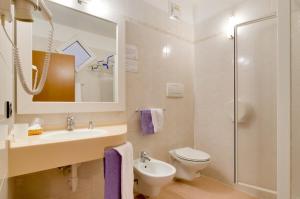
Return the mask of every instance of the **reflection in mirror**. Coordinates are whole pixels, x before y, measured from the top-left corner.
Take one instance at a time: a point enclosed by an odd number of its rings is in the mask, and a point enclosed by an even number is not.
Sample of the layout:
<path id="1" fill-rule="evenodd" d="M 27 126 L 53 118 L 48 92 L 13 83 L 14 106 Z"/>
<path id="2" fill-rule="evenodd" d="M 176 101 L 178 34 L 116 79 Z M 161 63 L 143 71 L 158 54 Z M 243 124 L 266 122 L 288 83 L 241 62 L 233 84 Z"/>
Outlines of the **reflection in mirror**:
<path id="1" fill-rule="evenodd" d="M 38 102 L 115 102 L 114 90 L 116 49 L 116 24 L 66 7 L 49 2 L 47 2 L 52 13 L 55 30 L 54 43 L 54 51 L 51 56 L 49 70 L 45 86 L 43 90 L 40 94 L 33 97 L 33 101 Z M 42 71 L 43 61 L 47 44 L 48 25 L 46 21 L 37 17 L 33 24 L 32 79 L 32 86 L 34 87 L 38 84 Z"/>

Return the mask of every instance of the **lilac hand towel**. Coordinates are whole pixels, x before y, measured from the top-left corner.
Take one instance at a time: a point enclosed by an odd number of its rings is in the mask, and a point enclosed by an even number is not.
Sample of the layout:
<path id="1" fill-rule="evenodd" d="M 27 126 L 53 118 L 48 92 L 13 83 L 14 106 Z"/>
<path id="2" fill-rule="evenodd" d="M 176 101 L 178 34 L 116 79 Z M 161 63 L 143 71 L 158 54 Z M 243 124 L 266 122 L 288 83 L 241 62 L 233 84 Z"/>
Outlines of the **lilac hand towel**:
<path id="1" fill-rule="evenodd" d="M 149 135 L 154 134 L 154 128 L 152 120 L 151 110 L 141 110 L 141 125 L 142 131 L 144 135 Z"/>
<path id="2" fill-rule="evenodd" d="M 104 199 L 121 199 L 121 171 L 122 159 L 120 155 L 117 151 L 113 149 L 108 149 L 110 150 L 106 150 L 104 156 L 105 156 L 104 163 L 104 172 L 105 182 Z"/>

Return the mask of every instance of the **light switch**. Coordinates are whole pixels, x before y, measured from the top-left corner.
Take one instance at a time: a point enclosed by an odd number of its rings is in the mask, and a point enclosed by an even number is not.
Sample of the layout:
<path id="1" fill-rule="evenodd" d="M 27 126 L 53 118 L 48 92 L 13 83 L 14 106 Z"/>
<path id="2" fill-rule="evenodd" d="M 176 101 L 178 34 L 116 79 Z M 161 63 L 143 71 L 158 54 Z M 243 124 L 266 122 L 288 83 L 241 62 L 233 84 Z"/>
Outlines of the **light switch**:
<path id="1" fill-rule="evenodd" d="M 183 98 L 184 96 L 184 85 L 181 83 L 167 83 L 167 97 L 174 98 Z"/>

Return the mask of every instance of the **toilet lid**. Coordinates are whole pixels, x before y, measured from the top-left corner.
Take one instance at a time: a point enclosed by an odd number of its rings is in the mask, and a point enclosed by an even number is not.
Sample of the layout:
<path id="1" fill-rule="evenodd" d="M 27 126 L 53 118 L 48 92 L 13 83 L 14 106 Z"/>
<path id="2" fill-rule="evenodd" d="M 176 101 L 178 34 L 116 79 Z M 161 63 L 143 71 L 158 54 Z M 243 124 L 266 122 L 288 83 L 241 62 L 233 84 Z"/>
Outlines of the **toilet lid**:
<path id="1" fill-rule="evenodd" d="M 209 161 L 210 159 L 210 155 L 202 151 L 193 149 L 188 147 L 187 147 L 185 148 L 178 149 L 174 151 L 176 156 L 179 158 L 183 159 L 188 161 L 201 162 Z"/>

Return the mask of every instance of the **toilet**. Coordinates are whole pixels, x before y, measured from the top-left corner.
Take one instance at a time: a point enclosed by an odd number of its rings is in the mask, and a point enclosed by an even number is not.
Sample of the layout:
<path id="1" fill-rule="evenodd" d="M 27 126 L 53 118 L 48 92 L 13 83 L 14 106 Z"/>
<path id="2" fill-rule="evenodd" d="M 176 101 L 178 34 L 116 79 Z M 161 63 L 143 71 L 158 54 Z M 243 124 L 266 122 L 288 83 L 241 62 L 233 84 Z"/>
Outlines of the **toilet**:
<path id="1" fill-rule="evenodd" d="M 209 166 L 210 162 L 210 155 L 202 151 L 190 148 L 191 147 L 186 147 L 184 148 L 175 149 L 170 151 L 169 152 L 171 161 L 170 162 L 176 169 L 176 171 L 175 178 L 190 181 L 198 177 L 200 177 L 200 171 Z"/>

